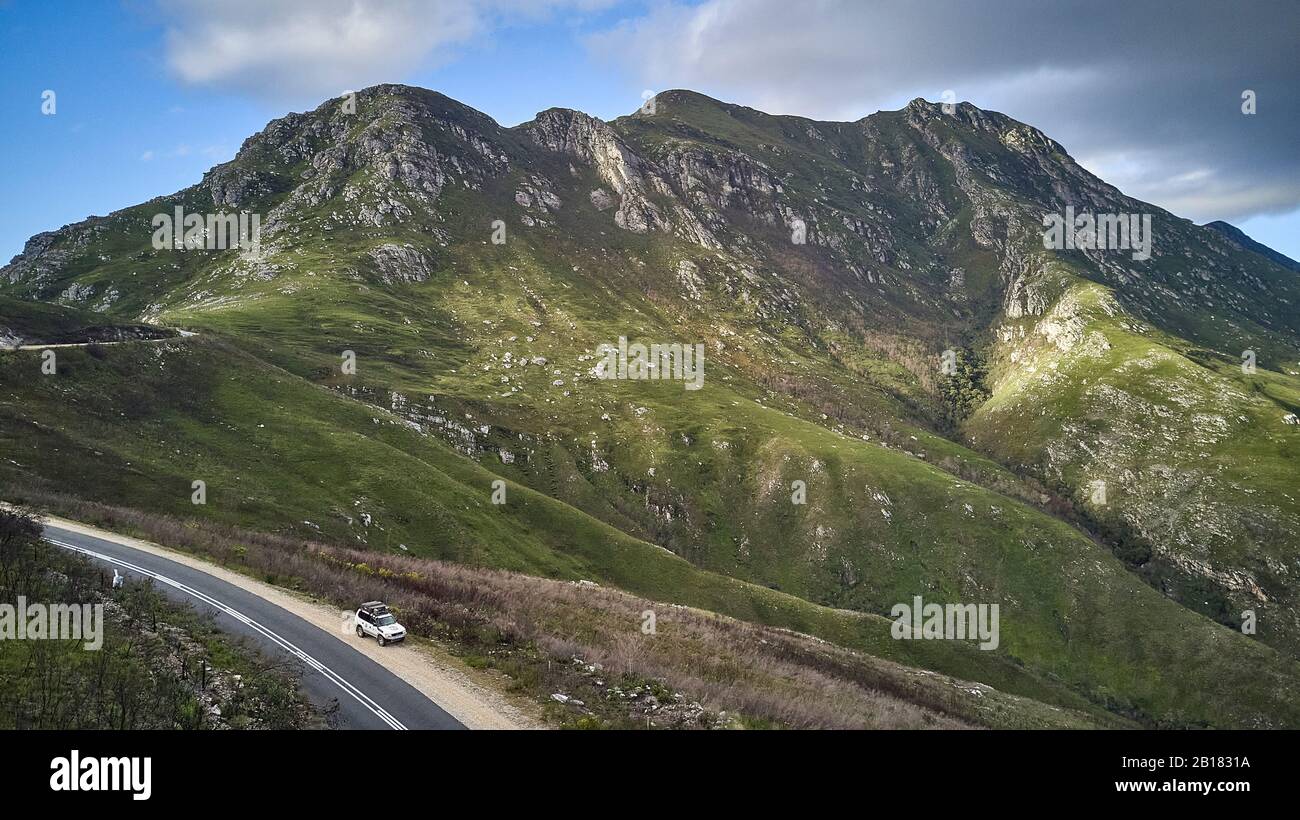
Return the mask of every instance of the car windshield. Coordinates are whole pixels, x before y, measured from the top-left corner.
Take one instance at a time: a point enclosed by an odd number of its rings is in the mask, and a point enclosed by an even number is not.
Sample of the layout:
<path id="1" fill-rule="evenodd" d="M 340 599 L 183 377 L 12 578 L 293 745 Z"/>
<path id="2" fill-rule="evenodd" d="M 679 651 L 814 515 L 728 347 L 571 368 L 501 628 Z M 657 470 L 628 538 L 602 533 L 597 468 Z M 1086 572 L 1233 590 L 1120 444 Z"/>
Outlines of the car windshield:
<path id="1" fill-rule="evenodd" d="M 380 626 L 386 626 L 396 624 L 395 618 L 390 614 L 385 614 L 376 617 L 375 623 Z"/>

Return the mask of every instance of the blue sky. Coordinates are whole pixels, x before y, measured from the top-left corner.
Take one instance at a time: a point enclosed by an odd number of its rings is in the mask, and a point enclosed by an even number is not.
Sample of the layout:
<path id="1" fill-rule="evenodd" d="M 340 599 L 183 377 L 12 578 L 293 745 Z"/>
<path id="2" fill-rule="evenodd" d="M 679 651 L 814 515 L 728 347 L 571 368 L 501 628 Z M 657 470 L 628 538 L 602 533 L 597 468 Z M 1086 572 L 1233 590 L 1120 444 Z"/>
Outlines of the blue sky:
<path id="1" fill-rule="evenodd" d="M 286 112 L 312 108 L 325 98 L 236 92 L 182 82 L 166 61 L 163 25 L 147 4 L 82 1 L 53 3 L 16 1 L 0 5 L 0 95 L 5 113 L 0 152 L 6 159 L 0 178 L 0 201 L 7 218 L 0 222 L 0 257 L 6 262 L 32 234 L 179 190 L 198 181 L 205 170 L 234 156 L 243 140 Z M 558 17 L 524 26 L 502 28 L 457 50 L 445 64 L 390 79 L 437 89 L 510 125 L 530 119 L 536 112 L 555 105 L 578 108 L 606 118 L 632 112 L 640 103 L 641 87 L 609 71 L 594 70 L 578 38 L 605 18 L 594 14 L 584 21 Z M 55 115 L 41 114 L 42 92 L 55 90 Z"/>
<path id="2" fill-rule="evenodd" d="M 456 0 L 231 0 L 216 5 L 193 0 L 120 2 L 0 0 L 0 155 L 6 159 L 0 178 L 0 259 L 7 260 L 34 233 L 180 190 L 235 153 L 243 140 L 286 111 L 311 109 L 326 97 L 379 81 L 405 82 L 439 90 L 511 126 L 550 106 L 566 106 L 609 119 L 636 109 L 643 89 L 688 88 L 776 113 L 850 120 L 919 96 L 938 100 L 944 90 L 1043 128 L 1091 170 L 1133 194 L 1201 222 L 1223 217 L 1281 252 L 1300 259 L 1300 175 L 1295 158 L 1296 126 L 1294 51 L 1283 61 L 1291 18 L 1250 22 L 1237 41 L 1229 19 L 1216 17 L 1215 4 L 1184 6 L 1177 23 L 1155 4 L 1140 4 L 1166 31 L 1155 44 L 1082 28 L 1037 52 L 1025 45 L 1032 5 L 1013 0 L 966 20 L 961 2 L 914 4 L 825 0 L 804 10 L 776 0 L 698 0 L 688 3 L 605 0 L 488 0 L 472 8 Z M 1237 111 L 1239 87 L 1258 91 L 1260 114 L 1247 118 Z M 42 92 L 55 91 L 55 114 L 42 114 Z"/>

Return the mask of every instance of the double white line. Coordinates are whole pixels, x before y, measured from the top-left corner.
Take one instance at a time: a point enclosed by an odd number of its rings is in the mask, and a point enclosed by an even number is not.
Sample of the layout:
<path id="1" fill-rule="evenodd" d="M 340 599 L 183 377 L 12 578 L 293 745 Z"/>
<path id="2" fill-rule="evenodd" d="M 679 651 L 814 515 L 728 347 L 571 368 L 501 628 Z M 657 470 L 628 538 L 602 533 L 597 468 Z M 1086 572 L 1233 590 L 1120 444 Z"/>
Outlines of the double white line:
<path id="1" fill-rule="evenodd" d="M 148 577 L 188 594 L 247 625 L 302 661 L 309 667 L 318 671 L 393 729 L 402 730 L 408 728 L 372 699 L 334 671 L 292 643 L 271 630 L 222 602 L 192 587 L 128 562 L 95 551 L 46 536 L 45 540 L 57 546 L 74 551 L 111 564 L 120 566 Z"/>

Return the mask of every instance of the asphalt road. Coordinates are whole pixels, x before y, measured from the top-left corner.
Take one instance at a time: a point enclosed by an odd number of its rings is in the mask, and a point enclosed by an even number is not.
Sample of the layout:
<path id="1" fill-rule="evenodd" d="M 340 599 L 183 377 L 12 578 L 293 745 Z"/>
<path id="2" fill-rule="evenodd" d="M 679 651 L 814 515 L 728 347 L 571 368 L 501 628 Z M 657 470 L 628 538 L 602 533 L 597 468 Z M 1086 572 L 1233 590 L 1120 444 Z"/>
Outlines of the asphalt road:
<path id="1" fill-rule="evenodd" d="M 336 637 L 254 594 L 194 568 L 108 540 L 85 535 L 46 524 L 45 539 L 61 547 L 77 551 L 131 578 L 153 578 L 155 587 L 170 598 L 216 614 L 217 624 L 229 634 L 246 636 L 269 656 L 282 652 L 297 658 L 304 668 L 303 687 L 307 696 L 320 706 L 338 702 L 338 727 L 349 729 L 461 729 L 465 727 L 412 686 L 347 644 L 361 639 L 353 635 Z M 387 647 L 386 651 L 405 651 L 401 645 Z"/>

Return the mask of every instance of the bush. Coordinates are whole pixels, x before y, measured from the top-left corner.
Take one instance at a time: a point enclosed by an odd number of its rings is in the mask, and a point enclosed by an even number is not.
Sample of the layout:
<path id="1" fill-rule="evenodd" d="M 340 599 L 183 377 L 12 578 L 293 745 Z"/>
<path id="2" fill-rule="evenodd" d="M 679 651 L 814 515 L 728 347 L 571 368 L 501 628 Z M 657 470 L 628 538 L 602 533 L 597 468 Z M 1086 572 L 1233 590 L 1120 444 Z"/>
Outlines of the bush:
<path id="1" fill-rule="evenodd" d="M 956 354 L 955 373 L 943 376 L 939 389 L 947 411 L 952 421 L 960 421 L 972 413 L 990 397 L 991 392 L 987 386 L 987 366 L 980 354 L 968 347 L 964 347 Z"/>

